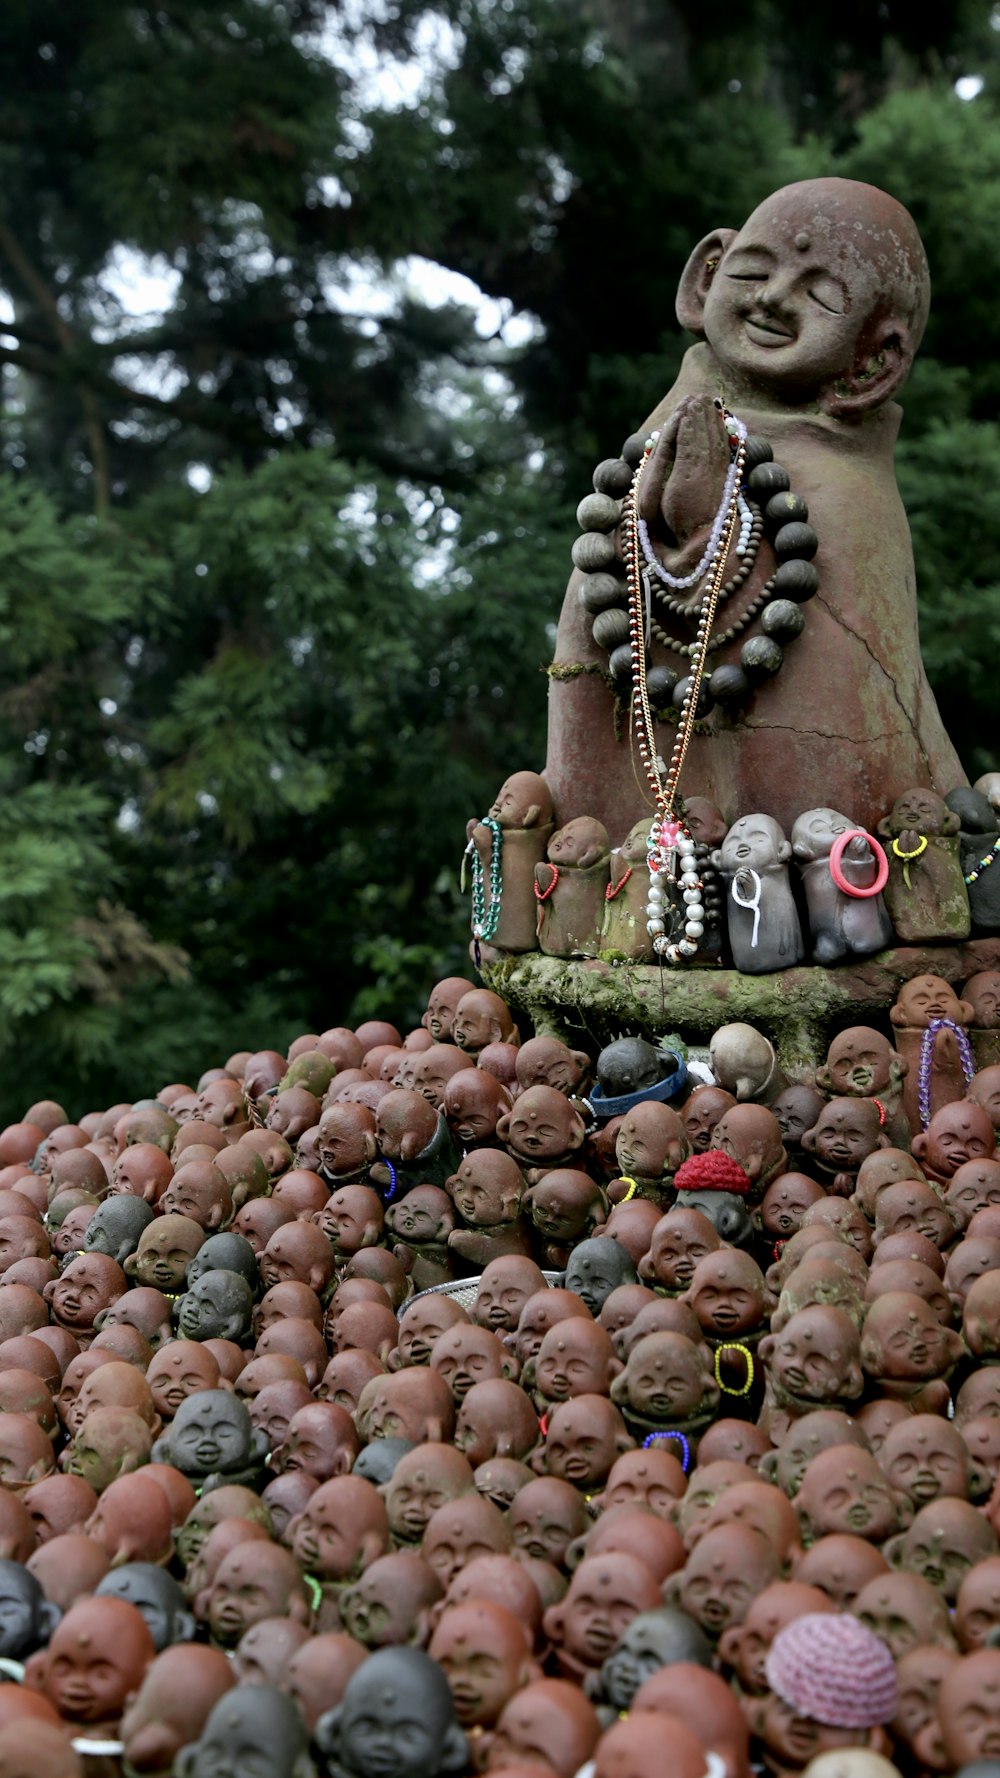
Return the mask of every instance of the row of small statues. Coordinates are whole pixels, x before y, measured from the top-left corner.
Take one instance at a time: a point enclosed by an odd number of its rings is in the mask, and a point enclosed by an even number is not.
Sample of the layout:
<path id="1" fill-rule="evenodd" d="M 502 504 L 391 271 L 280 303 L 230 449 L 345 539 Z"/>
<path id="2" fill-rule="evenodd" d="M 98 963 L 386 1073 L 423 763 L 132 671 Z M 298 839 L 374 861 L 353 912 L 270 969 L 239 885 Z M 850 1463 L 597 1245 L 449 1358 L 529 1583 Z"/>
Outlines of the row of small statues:
<path id="1" fill-rule="evenodd" d="M 858 1026 L 835 1037 L 814 1084 L 788 1083 L 767 1038 L 747 1024 L 719 1028 L 702 1062 L 636 1037 L 616 1038 L 595 1057 L 517 1030 L 499 996 L 454 977 L 433 987 L 421 1026 L 404 1034 L 385 1022 L 304 1034 L 289 1051 L 242 1052 L 200 1079 L 74 1122 L 45 1100 L 0 1133 L 0 1756 L 0 1778 L 108 1778 L 116 1769 L 166 1778 L 579 1778 L 724 1778 L 897 1778 L 926 1772 L 995 1778 L 1000 1679 L 1000 1067 L 936 1081 L 908 1123 L 906 1056 L 883 1034 Z M 461 1291 L 415 1291 L 425 1197 L 437 1192 L 461 1236 L 500 1235 L 487 1185 L 496 1166 L 518 1174 L 514 1206 L 566 1267 L 558 1281 L 524 1250 L 499 1246 Z M 901 989 L 892 1031 L 924 1033 L 929 1053 L 958 1033 L 1000 1026 L 1000 973 L 956 991 L 937 977 Z M 461 1157 L 443 1192 L 422 1177 L 449 1143 Z"/>
<path id="2" fill-rule="evenodd" d="M 865 834 L 847 815 L 822 807 L 800 813 L 788 836 L 767 813 L 744 814 L 728 826 L 717 807 L 700 797 L 685 804 L 684 819 L 693 838 L 701 891 L 691 964 L 706 967 L 729 961 L 743 974 L 771 973 L 810 960 L 820 966 L 871 955 L 892 945 L 949 942 L 1000 933 L 1000 869 L 991 868 L 1000 853 L 1000 772 L 941 796 L 917 787 L 899 795 L 873 835 Z M 551 796 L 540 774 L 518 771 L 505 782 L 486 820 L 468 824 L 468 846 L 474 857 L 473 936 L 496 952 L 522 953 L 537 949 L 550 956 L 653 962 L 656 954 L 649 924 L 648 815 L 634 824 L 622 845 L 613 850 L 602 822 L 580 816 L 555 831 Z M 686 909 L 679 884 L 667 884 L 667 905 L 676 938 L 684 931 Z M 789 865 L 797 865 L 798 893 Z"/>

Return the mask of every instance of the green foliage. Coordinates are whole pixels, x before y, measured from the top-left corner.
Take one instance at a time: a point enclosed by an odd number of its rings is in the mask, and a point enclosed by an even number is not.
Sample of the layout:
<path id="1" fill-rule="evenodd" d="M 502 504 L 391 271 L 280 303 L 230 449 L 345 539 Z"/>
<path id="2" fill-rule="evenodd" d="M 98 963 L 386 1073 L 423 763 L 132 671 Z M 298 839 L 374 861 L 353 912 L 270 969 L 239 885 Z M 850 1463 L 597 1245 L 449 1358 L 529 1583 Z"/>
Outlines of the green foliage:
<path id="1" fill-rule="evenodd" d="M 381 1013 L 415 1021 L 429 978 L 466 969 L 467 910 L 456 886 L 467 818 L 482 813 L 506 771 L 544 758 L 545 678 L 580 498 L 596 458 L 616 450 L 668 386 L 684 345 L 673 319 L 677 278 L 695 242 L 789 179 L 833 171 L 883 184 L 911 207 L 927 241 L 937 300 L 907 398 L 899 477 L 914 529 L 926 657 L 951 731 L 973 772 L 992 762 L 992 661 L 1000 635 L 1000 429 L 998 38 L 984 0 L 955 0 L 936 9 L 752 0 L 736 13 L 720 0 L 403 0 L 378 10 L 330 0 L 166 0 L 154 9 L 102 0 L 12 0 L 0 16 L 0 281 L 14 308 L 0 341 L 0 1054 L 6 1063 L 0 1120 L 43 1093 L 61 1095 L 74 1113 L 196 1074 L 237 1048 L 284 1045 L 302 1030 Z M 420 297 L 407 268 L 419 256 L 461 275 L 532 324 L 521 344 L 483 337 L 468 306 Z M 108 273 L 126 249 L 143 251 L 175 285 L 165 314 L 132 315 L 113 294 Z M 404 103 L 351 74 L 352 54 L 407 57 L 428 35 L 439 45 Z M 972 106 L 954 97 L 954 78 L 978 70 L 986 88 Z"/>

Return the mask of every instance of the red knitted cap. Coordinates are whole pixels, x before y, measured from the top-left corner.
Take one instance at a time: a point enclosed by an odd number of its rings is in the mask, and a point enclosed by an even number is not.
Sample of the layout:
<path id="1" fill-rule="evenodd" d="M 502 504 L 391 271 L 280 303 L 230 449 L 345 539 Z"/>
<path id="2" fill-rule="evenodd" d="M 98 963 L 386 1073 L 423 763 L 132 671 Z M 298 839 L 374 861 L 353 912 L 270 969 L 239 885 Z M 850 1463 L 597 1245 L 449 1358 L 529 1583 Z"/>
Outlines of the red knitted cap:
<path id="1" fill-rule="evenodd" d="M 749 1194 L 752 1188 L 750 1177 L 738 1163 L 721 1150 L 710 1150 L 704 1153 L 693 1155 L 678 1168 L 674 1177 L 675 1188 L 680 1191 L 723 1191 L 741 1195 Z"/>
<path id="2" fill-rule="evenodd" d="M 796 1619 L 784 1627 L 774 1639 L 766 1659 L 767 1684 L 795 1713 L 826 1725 L 849 1729 L 869 1729 L 892 1721 L 898 1706 L 898 1686 L 895 1663 L 887 1645 L 851 1614 L 812 1613 Z"/>

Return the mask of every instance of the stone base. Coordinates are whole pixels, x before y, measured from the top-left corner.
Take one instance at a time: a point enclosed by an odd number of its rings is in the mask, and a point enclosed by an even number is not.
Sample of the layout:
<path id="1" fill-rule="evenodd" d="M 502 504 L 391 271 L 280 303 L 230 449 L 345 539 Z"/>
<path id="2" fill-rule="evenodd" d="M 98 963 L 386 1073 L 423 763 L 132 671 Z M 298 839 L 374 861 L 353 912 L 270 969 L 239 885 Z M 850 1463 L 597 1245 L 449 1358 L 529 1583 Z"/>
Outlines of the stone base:
<path id="1" fill-rule="evenodd" d="M 705 1044 L 720 1025 L 740 1020 L 760 1027 L 776 1046 L 782 1067 L 791 1078 L 804 1078 L 824 1059 L 831 1036 L 853 1024 L 874 1024 L 888 1031 L 888 1012 L 902 984 L 922 974 L 940 974 L 955 986 L 979 971 L 1000 969 L 1000 936 L 951 945 L 896 948 L 834 968 L 802 967 L 755 977 L 732 970 L 688 970 L 629 964 L 615 966 L 599 960 L 564 961 L 534 953 L 483 960 L 482 973 L 488 986 L 530 1019 L 536 1032 L 596 1048 L 627 1032 L 653 1039 L 675 1032 L 691 1044 Z"/>

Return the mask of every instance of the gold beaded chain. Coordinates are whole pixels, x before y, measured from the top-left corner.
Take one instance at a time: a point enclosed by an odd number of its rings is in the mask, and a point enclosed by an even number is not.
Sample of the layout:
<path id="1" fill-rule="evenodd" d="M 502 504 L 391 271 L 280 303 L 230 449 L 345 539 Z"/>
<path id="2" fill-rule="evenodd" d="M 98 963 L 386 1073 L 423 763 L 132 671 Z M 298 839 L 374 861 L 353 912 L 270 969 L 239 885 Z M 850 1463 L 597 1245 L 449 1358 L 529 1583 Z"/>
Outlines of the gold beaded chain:
<path id="1" fill-rule="evenodd" d="M 725 568 L 739 519 L 739 494 L 742 485 L 746 451 L 745 435 L 737 441 L 736 452 L 737 470 L 731 502 L 718 547 L 706 573 L 708 584 L 701 602 L 695 643 L 692 647 L 689 681 L 666 778 L 661 780 L 657 757 L 654 720 L 648 694 L 643 589 L 638 522 L 638 494 L 654 441 L 647 442 L 645 453 L 635 472 L 623 507 L 622 524 L 629 607 L 630 637 L 634 677 L 633 716 L 640 757 L 660 814 L 675 823 L 674 805 L 685 760 L 695 726 L 697 706 L 709 654 L 712 628 L 724 584 Z"/>

